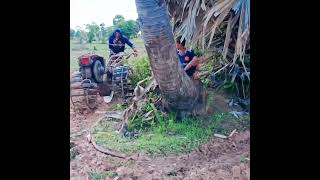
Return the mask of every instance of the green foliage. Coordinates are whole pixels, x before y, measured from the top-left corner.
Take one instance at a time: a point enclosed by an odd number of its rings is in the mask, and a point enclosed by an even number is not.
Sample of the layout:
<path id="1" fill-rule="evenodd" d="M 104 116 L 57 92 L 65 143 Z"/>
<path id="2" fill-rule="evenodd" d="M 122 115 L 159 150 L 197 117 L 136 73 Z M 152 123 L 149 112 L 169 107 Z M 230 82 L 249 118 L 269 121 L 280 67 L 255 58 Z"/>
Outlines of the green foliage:
<path id="1" fill-rule="evenodd" d="M 106 44 L 107 34 L 107 30 L 104 23 L 101 23 L 100 26 L 100 30 L 98 34 L 99 34 L 99 39 L 102 44 Z"/>
<path id="2" fill-rule="evenodd" d="M 70 160 L 73 160 L 78 154 L 79 156 L 79 153 L 75 147 L 75 144 L 74 143 L 70 143 Z"/>
<path id="3" fill-rule="evenodd" d="M 135 139 L 129 139 L 119 136 L 112 128 L 114 122 L 106 121 L 104 125 L 100 126 L 100 129 L 96 129 L 95 136 L 98 144 L 104 145 L 105 143 L 110 148 L 122 152 L 129 153 L 133 153 L 139 151 L 147 153 L 151 155 L 163 155 L 173 153 L 189 152 L 200 145 L 202 143 L 208 140 L 213 130 L 212 126 L 207 126 L 203 125 L 200 121 L 191 121 L 191 120 L 180 123 L 175 122 L 174 116 L 170 116 L 170 118 L 164 120 L 159 123 L 154 124 L 154 126 L 150 127 L 149 130 L 141 131 L 144 133 Z"/>
<path id="4" fill-rule="evenodd" d="M 126 36 L 130 38 L 135 37 L 136 37 L 137 33 L 139 32 L 139 28 L 137 23 L 135 22 L 137 21 L 129 20 L 127 21 L 120 21 L 120 22 L 116 24 L 116 27 L 121 29 L 122 33 Z"/>
<path id="5" fill-rule="evenodd" d="M 109 26 L 111 27 L 107 27 L 106 30 L 106 38 L 108 39 L 113 33 L 116 28 L 115 26 Z"/>
<path id="6" fill-rule="evenodd" d="M 201 65 L 199 71 L 202 72 L 212 72 L 213 70 L 213 62 L 214 61 L 210 60 L 204 65 Z M 211 80 L 209 75 L 207 76 L 200 76 L 200 80 L 203 82 L 205 87 L 210 87 L 214 84 L 213 83 Z M 199 57 L 202 52 L 197 48 L 194 49 L 195 53 L 199 54 Z"/>
<path id="7" fill-rule="evenodd" d="M 106 176 L 107 177 L 113 178 L 117 176 L 117 173 L 115 172 L 109 171 L 105 171 L 107 172 L 100 172 L 102 173 L 96 172 L 89 172 L 89 174 L 93 180 L 105 180 Z"/>
<path id="8" fill-rule="evenodd" d="M 78 27 L 78 28 L 75 33 L 74 35 L 74 39 L 75 37 L 78 41 L 79 39 L 79 42 L 81 45 L 86 38 L 87 37 L 85 32 Z"/>
<path id="9" fill-rule="evenodd" d="M 152 111 L 152 114 L 150 115 L 154 116 L 153 118 L 148 120 L 144 117 L 140 115 L 136 116 L 129 120 L 128 125 L 128 130 L 131 131 L 146 131 L 152 127 L 156 124 L 161 124 L 163 120 L 163 119 L 162 115 L 158 112 L 154 110 L 155 108 L 153 103 L 151 102 L 154 101 L 152 98 L 153 97 L 149 98 L 149 102 L 148 102 L 143 106 L 141 111 L 145 114 L 151 111 Z"/>
<path id="10" fill-rule="evenodd" d="M 159 113 L 160 121 L 157 121 L 155 117 L 152 122 L 150 121 L 148 126 L 145 126 L 145 122 L 141 116 L 139 120 L 129 121 L 130 131 L 131 130 L 140 132 L 138 137 L 131 139 L 120 136 L 119 134 L 115 132 L 114 127 L 117 127 L 117 122 L 111 121 L 109 120 L 103 121 L 95 128 L 93 133 L 99 145 L 107 145 L 108 148 L 118 151 L 131 154 L 137 152 L 143 152 L 153 156 L 182 153 L 186 153 L 193 150 L 209 140 L 214 133 L 218 133 L 227 135 L 231 133 L 232 130 L 236 129 L 240 131 L 244 130 L 250 126 L 250 121 L 249 116 L 242 117 L 238 119 L 228 113 L 220 113 L 214 114 L 210 119 L 187 119 L 180 123 L 175 121 L 175 114 L 170 114 L 165 116 L 161 113 Z M 145 107 L 144 111 L 148 111 L 153 109 L 148 103 Z M 143 125 L 139 125 L 140 121 Z M 139 126 L 144 126 L 143 129 Z M 132 124 L 134 121 L 135 125 Z"/>
<path id="11" fill-rule="evenodd" d="M 96 23 L 92 23 L 90 24 L 86 24 L 86 28 L 88 31 L 88 35 L 87 33 L 88 37 L 88 42 L 91 43 L 92 43 L 92 41 L 96 38 L 97 34 L 100 30 L 99 24 L 98 26 Z"/>
<path id="12" fill-rule="evenodd" d="M 139 149 L 143 150 L 152 155 L 161 154 L 165 155 L 169 153 L 174 153 L 189 152 L 200 145 L 208 140 L 213 130 L 212 126 L 205 127 L 200 121 L 194 120 L 190 120 L 180 123 L 176 123 L 172 115 L 171 118 L 163 121 L 157 125 L 153 127 L 149 134 L 139 137 L 137 141 Z"/>
<path id="13" fill-rule="evenodd" d="M 119 22 L 124 21 L 125 18 L 121 15 L 116 15 L 113 19 L 113 25 L 117 25 Z"/>
<path id="14" fill-rule="evenodd" d="M 201 48 L 196 47 L 194 48 L 193 49 L 193 50 L 196 56 L 200 57 L 201 56 L 204 54 L 203 50 L 201 50 Z"/>
<path id="15" fill-rule="evenodd" d="M 77 30 L 74 35 L 75 38 L 80 38 L 81 34 L 80 30 Z"/>
<path id="16" fill-rule="evenodd" d="M 101 44 L 106 44 L 107 42 L 106 38 L 104 36 L 101 41 Z"/>
<path id="17" fill-rule="evenodd" d="M 83 31 L 79 25 L 76 29 L 77 30 L 70 29 L 70 39 L 72 39 L 75 37 L 81 41 L 81 44 L 84 39 L 87 39 L 83 37 L 85 36 L 88 38 L 88 42 L 91 43 L 96 40 L 104 44 L 106 44 L 108 39 L 112 34 L 116 28 L 120 28 L 125 36 L 129 37 L 130 38 L 136 38 L 137 34 L 140 30 L 139 26 L 136 21 L 132 20 L 130 20 L 126 21 L 122 15 L 116 15 L 113 19 L 113 26 L 106 27 L 104 23 L 99 24 L 99 25 L 94 22 L 90 24 L 86 24 L 85 28 L 87 32 Z"/>
<path id="18" fill-rule="evenodd" d="M 106 36 L 106 28 L 104 23 L 102 23 L 101 22 L 100 27 L 101 36 L 104 37 Z"/>
<path id="19" fill-rule="evenodd" d="M 70 29 L 70 38 L 73 39 L 74 38 L 76 33 L 74 29 Z"/>
<path id="20" fill-rule="evenodd" d="M 109 37 L 111 34 L 115 29 L 116 28 L 120 28 L 123 34 L 128 37 L 130 38 L 137 37 L 137 33 L 139 32 L 139 26 L 136 21 L 132 20 L 130 20 L 126 21 L 122 15 L 116 15 L 113 19 L 113 25 L 115 25 L 111 28 L 109 28 L 113 30 L 111 31 L 108 32 Z"/>
<path id="21" fill-rule="evenodd" d="M 125 110 L 128 106 L 124 104 L 113 104 L 110 109 L 114 111 L 121 111 Z"/>
<path id="22" fill-rule="evenodd" d="M 151 76 L 151 71 L 149 61 L 147 57 L 143 57 L 145 58 L 136 59 L 131 61 L 128 61 L 129 66 L 133 69 L 133 75 L 131 79 L 132 83 L 135 84 L 141 80 L 145 79 L 146 78 Z"/>
<path id="23" fill-rule="evenodd" d="M 160 112 L 161 120 L 159 121 L 154 120 L 153 124 L 147 128 L 141 129 L 138 124 L 133 127 L 141 133 L 138 137 L 131 139 L 123 137 L 114 131 L 113 127 L 115 127 L 117 123 L 112 121 L 103 121 L 95 128 L 94 135 L 96 138 L 98 144 L 102 145 L 107 145 L 107 147 L 120 152 L 128 153 L 143 152 L 153 156 L 182 153 L 186 153 L 193 150 L 209 140 L 214 133 L 219 133 L 227 135 L 233 130 L 236 129 L 240 131 L 244 130 L 249 127 L 249 116 L 238 119 L 227 113 L 221 113 L 213 115 L 210 119 L 187 119 L 180 123 L 175 121 L 175 114 L 170 114 L 164 117 Z M 152 109 L 148 104 L 145 108 L 150 110 Z M 142 119 L 140 122 L 145 123 Z M 135 120 L 136 123 L 139 122 Z"/>
<path id="24" fill-rule="evenodd" d="M 242 116 L 239 118 L 235 118 L 232 114 L 228 113 L 219 113 L 221 114 L 216 114 L 212 116 L 212 119 L 214 123 L 213 126 L 215 127 L 215 131 L 216 133 L 228 135 L 229 134 L 235 129 L 236 129 L 239 131 L 243 131 L 249 128 L 250 126 L 250 116 L 248 115 Z"/>
<path id="25" fill-rule="evenodd" d="M 222 89 L 226 92 L 230 94 L 237 94 L 239 93 L 238 90 L 236 82 L 233 82 L 226 80 L 224 84 L 221 88 Z"/>
<path id="26" fill-rule="evenodd" d="M 230 95 L 242 98 L 246 98 L 250 96 L 250 82 L 244 72 L 243 68 L 235 70 L 237 68 L 225 65 L 230 62 L 224 59 L 221 53 L 208 54 L 206 53 L 208 60 L 204 63 L 200 65 L 199 73 L 206 72 L 207 74 L 203 76 L 200 76 L 200 80 L 204 83 L 205 87 L 216 88 L 224 91 Z M 247 67 L 249 68 L 250 57 L 245 55 L 245 63 L 248 63 Z M 241 67 L 241 61 L 235 61 L 237 62 L 236 66 Z M 221 70 L 219 69 L 224 68 Z"/>
<path id="27" fill-rule="evenodd" d="M 82 30 L 80 30 L 80 35 L 79 40 L 80 44 L 85 43 L 87 41 L 88 37 L 86 32 Z"/>

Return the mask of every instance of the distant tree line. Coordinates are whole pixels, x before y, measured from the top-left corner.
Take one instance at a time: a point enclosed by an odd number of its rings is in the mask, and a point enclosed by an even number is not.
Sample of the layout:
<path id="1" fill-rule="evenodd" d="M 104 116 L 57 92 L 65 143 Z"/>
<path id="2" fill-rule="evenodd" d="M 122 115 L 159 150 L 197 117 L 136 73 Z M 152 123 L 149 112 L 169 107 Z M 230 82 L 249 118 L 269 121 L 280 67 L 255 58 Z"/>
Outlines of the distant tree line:
<path id="1" fill-rule="evenodd" d="M 75 39 L 79 41 L 79 43 L 85 43 L 83 42 L 93 43 L 91 42 L 101 43 L 105 44 L 108 40 L 109 36 L 111 36 L 113 32 L 116 28 L 120 28 L 125 36 L 130 37 L 128 38 L 133 38 L 137 37 L 138 33 L 140 30 L 140 28 L 137 22 L 133 20 L 125 20 L 125 18 L 121 15 L 116 15 L 113 19 L 113 26 L 106 27 L 104 23 L 102 23 L 99 25 L 94 22 L 90 24 L 86 24 L 84 30 L 79 26 L 78 26 L 74 29 L 70 28 L 70 39 Z"/>

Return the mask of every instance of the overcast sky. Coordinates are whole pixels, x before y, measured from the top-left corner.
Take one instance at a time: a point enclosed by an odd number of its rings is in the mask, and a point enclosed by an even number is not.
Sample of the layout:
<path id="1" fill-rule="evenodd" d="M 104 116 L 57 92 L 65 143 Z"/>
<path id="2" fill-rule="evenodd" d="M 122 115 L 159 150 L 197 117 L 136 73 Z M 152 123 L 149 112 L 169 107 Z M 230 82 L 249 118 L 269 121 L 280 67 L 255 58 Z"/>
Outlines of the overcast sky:
<path id="1" fill-rule="evenodd" d="M 138 16 L 136 11 L 135 0 L 70 0 L 70 27 L 72 28 L 93 22 L 99 24 L 103 22 L 107 26 L 113 25 L 112 22 L 114 16 L 118 14 L 123 15 L 126 20 L 136 20 Z"/>

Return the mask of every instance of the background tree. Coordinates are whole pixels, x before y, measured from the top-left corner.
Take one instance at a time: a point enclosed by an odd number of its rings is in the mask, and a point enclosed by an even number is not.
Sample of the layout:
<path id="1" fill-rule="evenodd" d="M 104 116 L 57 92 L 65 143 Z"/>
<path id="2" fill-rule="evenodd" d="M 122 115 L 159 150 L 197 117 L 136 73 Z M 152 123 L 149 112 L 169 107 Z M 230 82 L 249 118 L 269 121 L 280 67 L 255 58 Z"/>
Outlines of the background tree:
<path id="1" fill-rule="evenodd" d="M 113 25 L 117 25 L 119 22 L 124 21 L 125 17 L 124 19 L 124 16 L 120 15 L 116 15 L 113 19 Z"/>
<path id="2" fill-rule="evenodd" d="M 86 30 L 88 30 L 88 42 L 91 43 L 92 43 L 93 39 L 94 40 L 98 41 L 97 36 L 98 38 L 98 34 L 100 30 L 99 24 L 98 26 L 97 24 L 93 22 L 94 23 L 88 24 L 86 24 Z"/>
<path id="3" fill-rule="evenodd" d="M 106 28 L 106 35 L 107 39 L 112 35 L 116 27 L 114 26 L 110 26 Z"/>
<path id="4" fill-rule="evenodd" d="M 75 36 L 75 32 L 76 33 L 74 29 L 70 28 L 70 38 L 73 39 L 74 39 Z"/>
<path id="5" fill-rule="evenodd" d="M 78 40 L 79 40 L 80 45 L 81 44 L 85 41 L 87 40 L 87 33 L 85 31 L 84 32 L 80 26 L 78 26 L 75 28 L 76 30 L 74 37 Z"/>
<path id="6" fill-rule="evenodd" d="M 106 37 L 107 39 L 106 34 L 107 36 L 106 32 L 106 28 L 104 23 L 101 23 L 100 25 L 99 38 L 101 41 L 101 43 L 105 44 L 106 42 Z"/>
<path id="7" fill-rule="evenodd" d="M 80 40 L 79 38 L 80 44 L 88 42 L 88 33 L 86 31 L 82 30 L 80 30 Z"/>
<path id="8" fill-rule="evenodd" d="M 137 23 L 135 22 L 137 21 L 131 20 L 127 20 L 129 21 L 122 20 L 124 21 L 120 21 L 117 25 L 116 23 L 116 27 L 121 29 L 124 35 L 130 38 L 135 37 L 136 37 L 137 33 L 139 32 L 139 28 Z"/>

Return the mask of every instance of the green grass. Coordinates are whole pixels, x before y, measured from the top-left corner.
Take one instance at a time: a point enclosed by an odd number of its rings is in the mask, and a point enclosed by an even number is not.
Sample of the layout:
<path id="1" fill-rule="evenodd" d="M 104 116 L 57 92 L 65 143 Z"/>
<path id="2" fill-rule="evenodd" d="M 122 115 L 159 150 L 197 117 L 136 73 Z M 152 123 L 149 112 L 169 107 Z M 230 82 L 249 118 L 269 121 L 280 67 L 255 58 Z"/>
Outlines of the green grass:
<path id="1" fill-rule="evenodd" d="M 135 61 L 129 61 L 128 64 L 131 68 L 132 67 L 134 73 L 131 79 L 132 83 L 135 84 L 141 80 L 145 79 L 146 78 L 151 76 L 151 70 L 148 57 L 142 57 L 142 58 L 134 60 Z"/>
<path id="2" fill-rule="evenodd" d="M 89 53 L 94 51 L 94 45 L 96 48 L 95 53 L 102 56 L 106 59 L 108 59 L 109 55 L 109 51 L 108 44 L 102 44 L 96 43 L 88 44 L 90 43 L 82 44 L 78 44 L 80 43 L 76 40 L 70 40 L 70 71 L 73 71 L 78 70 L 78 57 L 84 54 Z M 135 44 L 138 51 L 138 55 L 139 56 L 130 58 L 130 60 L 134 60 L 143 58 L 147 57 L 146 52 L 144 45 L 143 39 L 132 39 L 132 42 Z M 126 46 L 127 51 L 132 51 L 130 50 L 131 48 L 127 46 Z"/>
<path id="3" fill-rule="evenodd" d="M 100 173 L 96 172 L 89 172 L 89 174 L 93 180 L 103 180 L 107 177 L 113 178 L 118 175 L 117 174 L 116 172 L 108 171 L 107 171 L 105 172 Z"/>
<path id="4" fill-rule="evenodd" d="M 129 154 L 137 152 L 143 152 L 153 156 L 172 154 L 186 153 L 191 151 L 198 147 L 202 144 L 205 143 L 212 137 L 213 133 L 230 133 L 235 126 L 241 130 L 248 128 L 249 117 L 242 119 L 236 119 L 228 114 L 221 113 L 213 115 L 210 119 L 206 120 L 192 119 L 186 120 L 180 123 L 174 121 L 171 115 L 163 121 L 157 123 L 149 129 L 143 131 L 140 136 L 135 139 L 130 139 L 123 137 L 116 133 L 114 127 L 117 122 L 109 121 L 103 121 L 94 129 L 94 135 L 98 144 L 102 145 L 114 150 Z M 241 126 L 246 125 L 246 128 Z"/>
<path id="5" fill-rule="evenodd" d="M 250 126 L 250 116 L 248 115 L 243 116 L 239 118 L 240 119 L 234 117 L 234 116 L 229 113 L 218 113 L 220 114 L 215 114 L 213 117 L 214 120 L 215 132 L 221 134 L 228 135 L 235 129 L 237 129 L 239 131 L 243 131 L 249 128 Z"/>
<path id="6" fill-rule="evenodd" d="M 116 104 L 113 104 L 110 108 L 111 111 L 124 111 L 128 106 L 124 104 L 118 104 L 120 103 Z"/>

